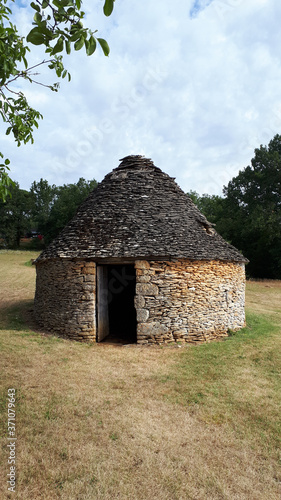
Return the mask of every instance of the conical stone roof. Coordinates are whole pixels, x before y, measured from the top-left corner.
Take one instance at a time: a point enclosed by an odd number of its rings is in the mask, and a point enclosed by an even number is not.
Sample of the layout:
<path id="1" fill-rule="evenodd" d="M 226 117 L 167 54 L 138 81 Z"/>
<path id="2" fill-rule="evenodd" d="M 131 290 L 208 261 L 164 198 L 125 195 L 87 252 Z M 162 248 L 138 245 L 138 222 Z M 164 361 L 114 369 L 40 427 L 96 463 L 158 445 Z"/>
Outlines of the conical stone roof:
<path id="1" fill-rule="evenodd" d="M 160 259 L 185 258 L 199 260 L 218 260 L 242 262 L 247 261 L 236 248 L 229 244 L 219 235 L 190 199 L 170 176 L 154 165 L 151 160 L 138 155 L 123 157 L 119 166 L 106 175 L 104 179 L 80 206 L 76 214 L 59 235 L 38 258 L 37 262 L 47 259 L 59 258 L 107 259 L 143 259 L 148 258 Z"/>

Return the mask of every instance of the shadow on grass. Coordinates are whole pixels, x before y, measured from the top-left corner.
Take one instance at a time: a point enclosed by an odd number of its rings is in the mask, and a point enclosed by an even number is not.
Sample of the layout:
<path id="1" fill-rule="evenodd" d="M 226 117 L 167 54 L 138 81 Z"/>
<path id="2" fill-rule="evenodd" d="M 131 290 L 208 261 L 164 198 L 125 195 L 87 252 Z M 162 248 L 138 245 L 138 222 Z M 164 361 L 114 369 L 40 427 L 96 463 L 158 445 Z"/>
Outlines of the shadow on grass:
<path id="1" fill-rule="evenodd" d="M 10 306 L 1 308 L 0 311 L 0 330 L 17 330 L 15 331 L 24 330 L 28 330 L 33 327 L 33 320 L 32 316 L 33 312 L 33 301 L 22 300 L 17 302 Z"/>
<path id="2" fill-rule="evenodd" d="M 48 337 L 56 340 L 60 340 L 57 336 L 40 328 L 34 317 L 34 305 L 32 300 L 24 300 L 13 303 L 13 305 L 0 309 L 0 336 L 2 331 L 10 331 L 19 332 L 22 337 L 33 337 L 39 335 L 41 339 L 44 337 Z"/>
<path id="3" fill-rule="evenodd" d="M 34 305 L 33 300 L 24 300 L 15 302 L 10 306 L 0 308 L 0 338 L 2 333 L 17 333 L 21 337 L 29 338 L 40 343 L 48 341 L 48 343 L 67 342 L 74 343 L 68 338 L 44 329 L 36 322 L 34 312 Z M 75 343 L 76 347 L 84 346 L 93 347 L 93 343 L 80 342 Z"/>

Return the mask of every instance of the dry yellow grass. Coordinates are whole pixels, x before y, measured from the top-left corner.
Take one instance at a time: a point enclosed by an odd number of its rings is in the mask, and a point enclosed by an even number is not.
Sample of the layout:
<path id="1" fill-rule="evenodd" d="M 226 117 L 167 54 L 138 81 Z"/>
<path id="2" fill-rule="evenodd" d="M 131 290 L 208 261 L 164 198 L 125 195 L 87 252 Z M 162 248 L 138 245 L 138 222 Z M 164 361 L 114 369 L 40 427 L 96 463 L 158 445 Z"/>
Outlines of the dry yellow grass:
<path id="1" fill-rule="evenodd" d="M 259 312 L 270 313 L 281 313 L 281 294 L 280 296 L 281 281 L 277 280 L 265 280 L 261 281 L 247 281 L 247 307 L 253 311 Z"/>
<path id="2" fill-rule="evenodd" d="M 14 304 L 17 300 L 22 301 L 32 300 L 34 295 L 35 277 L 34 268 L 32 272 L 29 266 L 25 265 L 32 259 L 34 259 L 38 256 L 38 252 L 33 252 L 11 251 L 0 250 L 0 261 L 1 269 L 0 282 L 1 286 L 0 297 L 0 306 L 2 309 L 10 304 Z"/>
<path id="3" fill-rule="evenodd" d="M 75 343 L 33 331 L 22 321 L 22 315 L 30 306 L 34 290 L 34 268 L 22 265 L 35 254 L 6 252 L 0 254 L 0 281 L 2 300 L 2 318 L 0 336 L 2 367 L 1 376 L 2 428 L 1 466 L 3 470 L 0 497 L 24 500 L 83 499 L 117 500 L 154 498 L 158 500 L 212 499 L 247 500 L 279 499 L 281 494 L 281 477 L 276 448 L 266 449 L 260 435 L 249 432 L 247 407 L 242 405 L 251 398 L 259 409 L 263 401 L 276 412 L 276 396 L 270 378 L 263 373 L 252 369 L 252 356 L 256 356 L 256 347 L 251 343 L 243 344 L 243 353 L 238 353 L 233 364 L 234 378 L 228 377 L 222 362 L 222 392 L 216 395 L 220 383 L 217 353 L 213 346 L 178 348 L 92 346 Z M 17 390 L 17 480 L 16 493 L 8 494 L 6 480 L 7 466 L 7 390 L 11 386 Z M 275 322 L 279 322 L 281 289 L 280 282 L 275 288 L 275 292 L 264 283 L 250 284 L 248 301 L 275 315 Z M 219 344 L 219 359 L 227 359 L 234 338 Z M 226 407 L 223 399 L 228 389 L 235 400 L 235 405 Z M 202 373 L 198 352 L 210 370 Z M 217 384 L 214 391 L 209 394 L 207 389 L 217 379 Z M 194 367 L 190 374 L 185 367 L 186 362 Z M 240 356 L 248 356 L 245 362 Z M 242 426 L 245 417 L 245 433 Z"/>

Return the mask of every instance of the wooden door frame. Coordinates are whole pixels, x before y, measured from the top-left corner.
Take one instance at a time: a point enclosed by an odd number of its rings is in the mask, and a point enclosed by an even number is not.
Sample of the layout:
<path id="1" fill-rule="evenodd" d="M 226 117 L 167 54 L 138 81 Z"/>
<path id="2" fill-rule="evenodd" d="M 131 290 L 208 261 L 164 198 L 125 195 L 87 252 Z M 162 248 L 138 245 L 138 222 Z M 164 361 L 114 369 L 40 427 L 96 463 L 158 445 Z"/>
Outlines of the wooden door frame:
<path id="1" fill-rule="evenodd" d="M 109 323 L 108 300 L 108 265 L 97 264 L 97 295 L 96 300 L 97 316 L 97 342 L 101 342 L 109 333 Z"/>

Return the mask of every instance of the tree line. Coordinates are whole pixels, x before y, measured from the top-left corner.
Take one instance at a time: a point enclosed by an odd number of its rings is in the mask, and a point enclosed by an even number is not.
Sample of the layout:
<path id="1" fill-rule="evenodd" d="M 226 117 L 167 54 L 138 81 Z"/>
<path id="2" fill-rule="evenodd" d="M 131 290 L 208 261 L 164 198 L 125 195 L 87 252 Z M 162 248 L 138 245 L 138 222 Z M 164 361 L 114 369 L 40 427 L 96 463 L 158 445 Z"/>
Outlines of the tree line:
<path id="1" fill-rule="evenodd" d="M 37 238 L 33 242 L 34 247 L 40 247 L 48 245 L 74 215 L 78 207 L 87 196 L 97 185 L 96 180 L 87 181 L 81 177 L 77 183 L 69 184 L 65 184 L 61 186 L 50 185 L 47 180 L 42 179 L 38 182 L 34 181 L 29 191 L 21 189 L 18 183 L 14 183 L 10 190 L 12 194 L 6 200 L 6 202 L 0 201 L 0 240 L 3 246 L 10 248 L 18 248 L 23 236 L 30 234 L 34 231 L 35 233 L 44 237 L 43 241 Z"/>
<path id="2" fill-rule="evenodd" d="M 245 268 L 249 277 L 281 279 L 281 135 L 276 135 L 267 146 L 261 146 L 256 150 L 250 165 L 244 169 L 223 188 L 223 196 L 203 194 L 201 197 L 195 190 L 187 193 L 209 221 L 215 224 L 215 228 L 221 236 L 241 251 L 250 261 Z M 14 248 L 19 246 L 21 237 L 32 229 L 44 236 L 43 244 L 47 245 L 63 228 L 75 213 L 79 205 L 98 184 L 95 180 L 87 181 L 82 178 L 75 184 L 69 184 L 57 187 L 42 179 L 38 182 L 33 182 L 29 191 L 20 189 L 18 184 L 13 185 L 11 195 L 5 202 L 0 202 L 0 238 L 6 247 Z"/>

